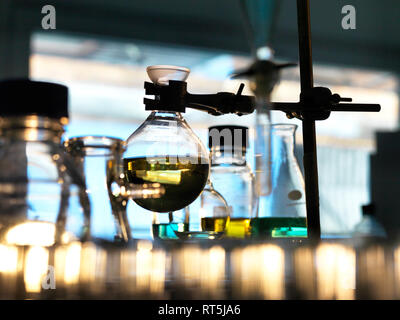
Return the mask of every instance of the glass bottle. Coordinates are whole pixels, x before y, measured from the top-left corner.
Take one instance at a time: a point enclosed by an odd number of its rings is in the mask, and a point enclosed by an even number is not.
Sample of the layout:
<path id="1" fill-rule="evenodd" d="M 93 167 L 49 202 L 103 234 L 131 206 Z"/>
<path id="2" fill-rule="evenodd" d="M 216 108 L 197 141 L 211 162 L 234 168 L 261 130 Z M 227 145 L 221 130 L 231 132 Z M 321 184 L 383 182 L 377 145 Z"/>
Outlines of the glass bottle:
<path id="1" fill-rule="evenodd" d="M 0 81 L 0 94 L 2 105 L 0 112 L 0 127 L 1 135 L 0 158 L 0 238 L 2 242 L 19 245 L 35 245 L 50 246 L 56 243 L 65 243 L 74 239 L 85 240 L 89 234 L 90 209 L 84 186 L 84 180 L 75 167 L 72 159 L 62 148 L 61 139 L 65 126 L 68 122 L 68 90 L 65 86 L 51 83 L 23 80 Z"/>
<path id="2" fill-rule="evenodd" d="M 271 140 L 272 144 L 271 153 L 272 158 L 271 173 L 272 190 L 270 194 L 264 198 L 259 199 L 263 204 L 263 210 L 258 212 L 258 216 L 251 221 L 252 237 L 307 237 L 305 195 L 304 180 L 297 161 L 294 154 L 294 138 L 297 125 L 291 124 L 273 124 L 271 127 Z"/>
<path id="3" fill-rule="evenodd" d="M 168 105 L 157 105 L 145 121 L 126 141 L 126 150 L 123 155 L 125 177 L 129 183 L 142 184 L 153 182 L 159 183 L 165 189 L 165 193 L 158 199 L 134 199 L 135 203 L 150 212 L 167 213 L 180 210 L 191 204 L 201 193 L 207 181 L 209 173 L 209 159 L 207 151 L 199 139 L 194 133 L 182 116 L 179 107 Z M 184 81 L 189 73 L 189 69 L 175 66 L 154 66 L 146 68 L 150 79 L 159 86 L 166 85 L 170 79 Z"/>
<path id="4" fill-rule="evenodd" d="M 225 234 L 227 237 L 242 238 L 250 236 L 250 219 L 256 216 L 258 207 L 258 199 L 255 188 L 255 178 L 253 173 L 246 160 L 246 151 L 248 147 L 248 127 L 238 126 L 224 125 L 209 127 L 209 145 L 211 152 L 211 179 L 215 188 L 219 191 L 226 201 L 229 207 L 230 215 Z"/>

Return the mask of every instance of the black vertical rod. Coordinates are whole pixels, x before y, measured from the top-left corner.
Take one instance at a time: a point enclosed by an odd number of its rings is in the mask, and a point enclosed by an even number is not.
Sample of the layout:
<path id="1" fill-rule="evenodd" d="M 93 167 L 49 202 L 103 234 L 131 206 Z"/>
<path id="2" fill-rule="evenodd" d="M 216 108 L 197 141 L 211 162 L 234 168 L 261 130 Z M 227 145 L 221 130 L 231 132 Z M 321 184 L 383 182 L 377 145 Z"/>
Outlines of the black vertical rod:
<path id="1" fill-rule="evenodd" d="M 309 0 L 297 0 L 298 27 L 299 54 L 300 68 L 301 91 L 303 92 L 307 91 L 313 87 L 313 75 L 312 56 L 311 39 L 310 16 L 310 9 Z"/>
<path id="2" fill-rule="evenodd" d="M 307 111 L 305 110 L 303 117 L 302 127 L 303 131 L 303 140 L 304 158 L 303 158 L 305 178 L 306 205 L 307 213 L 308 239 L 319 241 L 321 235 L 320 223 L 319 200 L 318 173 L 317 162 L 316 136 L 315 125 L 315 119 L 307 119 Z M 312 58 L 311 39 L 310 16 L 310 7 L 309 0 L 297 0 L 298 28 L 299 52 L 300 69 L 301 91 L 303 94 L 313 88 L 313 75 Z"/>

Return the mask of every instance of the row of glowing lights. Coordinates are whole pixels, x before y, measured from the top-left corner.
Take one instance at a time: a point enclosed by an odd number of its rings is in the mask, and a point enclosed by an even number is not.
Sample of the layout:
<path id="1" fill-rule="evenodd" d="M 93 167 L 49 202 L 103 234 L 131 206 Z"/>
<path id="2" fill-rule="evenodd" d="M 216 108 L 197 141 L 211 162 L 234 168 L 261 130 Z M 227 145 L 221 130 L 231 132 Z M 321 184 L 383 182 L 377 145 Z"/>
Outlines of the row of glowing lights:
<path id="1" fill-rule="evenodd" d="M 102 294 L 107 276 L 107 259 L 118 259 L 118 269 L 113 271 L 118 278 L 118 282 L 121 290 L 128 293 L 146 293 L 162 296 L 165 290 L 164 285 L 169 273 L 182 287 L 190 287 L 207 296 L 218 299 L 224 297 L 223 283 L 226 278 L 226 254 L 224 249 L 218 245 L 205 250 L 195 246 L 184 247 L 168 255 L 163 249 L 153 249 L 151 242 L 139 241 L 137 250 L 125 249 L 113 255 L 91 243 L 74 242 L 55 248 L 54 257 L 54 272 L 56 287 L 75 290 L 81 285 L 94 294 Z M 354 249 L 340 244 L 321 244 L 315 249 L 304 247 L 296 249 L 293 256 L 296 284 L 305 298 L 331 299 L 354 299 L 356 283 L 356 255 Z M 266 299 L 285 299 L 285 257 L 283 248 L 273 244 L 265 244 L 233 249 L 231 256 L 231 271 L 233 291 L 241 297 L 252 297 Z M 30 246 L 24 254 L 23 273 L 26 293 L 40 293 L 43 287 L 43 280 L 49 275 L 49 249 L 39 246 Z M 367 279 L 376 291 L 382 290 L 381 296 L 385 298 L 385 270 L 381 269 L 385 264 L 384 249 L 378 247 L 364 254 Z M 18 247 L 9 245 L 0 245 L 0 278 L 9 280 L 16 279 L 20 264 Z M 397 279 L 400 279 L 400 247 L 394 253 Z"/>

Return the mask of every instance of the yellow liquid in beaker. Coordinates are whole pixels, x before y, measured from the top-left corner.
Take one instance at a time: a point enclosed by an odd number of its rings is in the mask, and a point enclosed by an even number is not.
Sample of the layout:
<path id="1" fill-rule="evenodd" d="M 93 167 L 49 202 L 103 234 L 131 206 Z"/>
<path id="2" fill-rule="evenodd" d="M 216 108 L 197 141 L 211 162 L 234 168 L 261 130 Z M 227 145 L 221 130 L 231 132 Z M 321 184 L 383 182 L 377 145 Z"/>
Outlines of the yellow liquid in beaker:
<path id="1" fill-rule="evenodd" d="M 228 217 L 205 217 L 201 219 L 201 225 L 202 231 L 215 232 L 224 232 L 228 221 Z"/>
<path id="2" fill-rule="evenodd" d="M 251 234 L 251 230 L 250 223 L 251 219 L 247 218 L 230 218 L 226 228 L 226 237 L 233 238 L 245 238 L 250 236 Z"/>

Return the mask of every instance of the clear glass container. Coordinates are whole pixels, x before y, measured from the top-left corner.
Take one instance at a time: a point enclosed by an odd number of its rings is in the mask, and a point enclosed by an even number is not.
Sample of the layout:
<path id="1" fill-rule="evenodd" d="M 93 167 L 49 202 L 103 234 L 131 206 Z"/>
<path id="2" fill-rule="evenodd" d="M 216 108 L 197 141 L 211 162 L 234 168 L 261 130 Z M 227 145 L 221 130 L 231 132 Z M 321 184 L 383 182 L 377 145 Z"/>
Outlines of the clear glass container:
<path id="1" fill-rule="evenodd" d="M 69 154 L 74 158 L 76 167 L 81 173 L 85 180 L 86 191 L 88 195 L 91 209 L 90 232 L 91 238 L 95 240 L 120 241 L 128 241 L 130 238 L 130 231 L 126 216 L 126 203 L 128 199 L 123 196 L 120 188 L 124 187 L 124 183 L 120 176 L 123 172 L 122 166 L 123 140 L 107 137 L 83 136 L 85 137 L 75 137 L 65 141 L 64 145 Z"/>
<path id="2" fill-rule="evenodd" d="M 250 220 L 257 215 L 258 203 L 258 197 L 256 191 L 255 177 L 251 169 L 246 160 L 246 151 L 248 147 L 248 128 L 240 126 L 215 126 L 209 128 L 209 144 L 211 151 L 211 180 L 214 186 L 221 194 L 228 204 L 230 217 L 227 225 L 225 234 L 227 237 L 242 238 L 250 236 Z"/>
<path id="3" fill-rule="evenodd" d="M 120 242 L 128 242 L 132 237 L 131 231 L 127 215 L 127 204 L 129 199 L 136 199 L 157 198 L 161 196 L 162 191 L 158 183 L 138 185 L 130 184 L 125 183 L 122 160 L 122 155 L 125 149 L 123 140 L 115 138 L 103 136 L 85 136 L 71 138 L 65 141 L 64 145 L 69 154 L 74 158 L 76 167 L 85 179 L 86 192 L 89 198 L 91 210 L 90 229 L 91 240 L 100 240 Z"/>
<path id="4" fill-rule="evenodd" d="M 66 154 L 61 145 L 61 137 L 66 119 L 54 119 L 33 115 L 26 116 L 1 118 L 0 123 L 2 138 L 0 149 L 0 237 L 2 242 L 19 245 L 37 245 L 50 246 L 56 243 L 65 243 L 74 239 L 85 240 L 89 235 L 90 210 L 82 176 L 76 169 L 72 159 Z"/>
<path id="5" fill-rule="evenodd" d="M 271 140 L 272 144 L 271 153 L 272 160 L 271 167 L 271 178 L 272 186 L 271 193 L 267 196 L 259 199 L 262 206 L 257 217 L 253 219 L 251 223 L 252 235 L 256 237 L 307 237 L 305 194 L 304 180 L 297 161 L 294 154 L 295 134 L 297 126 L 292 124 L 273 124 L 271 127 Z"/>
<path id="6" fill-rule="evenodd" d="M 190 206 L 186 207 L 188 219 L 188 224 L 184 231 L 180 229 L 175 231 L 175 234 L 182 239 L 210 239 L 212 240 L 221 238 L 224 234 L 229 221 L 230 210 L 226 201 L 222 195 L 216 190 L 209 179 L 201 194 Z"/>
<path id="7" fill-rule="evenodd" d="M 153 110 L 144 123 L 126 140 L 126 150 L 123 155 L 125 177 L 129 183 L 142 184 L 158 182 L 165 189 L 165 193 L 158 199 L 134 199 L 135 203 L 150 212 L 168 213 L 180 210 L 191 204 L 201 193 L 207 181 L 209 173 L 209 157 L 206 149 L 179 112 L 175 111 L 173 106 L 168 106 L 168 110 Z M 160 86 L 165 85 L 168 79 L 185 80 L 189 72 L 189 69 L 171 66 L 154 66 L 148 68 L 149 77 Z M 160 105 L 158 109 L 167 109 Z"/>
<path id="8" fill-rule="evenodd" d="M 209 180 L 200 197 L 200 207 L 198 210 L 198 214 L 200 217 L 200 231 L 199 236 L 211 239 L 218 239 L 225 233 L 230 220 L 230 209 L 228 204 L 224 197 L 214 187 L 210 179 Z M 197 229 L 196 222 L 198 222 L 191 218 L 194 217 L 192 212 L 189 228 L 193 230 Z M 191 211 L 193 212 L 194 207 Z"/>
<path id="9" fill-rule="evenodd" d="M 256 168 L 255 172 L 256 182 L 256 191 L 259 196 L 264 196 L 269 194 L 272 188 L 271 183 L 271 135 L 270 112 L 265 101 L 267 100 L 258 98 L 256 101 L 255 145 L 255 162 Z"/>

